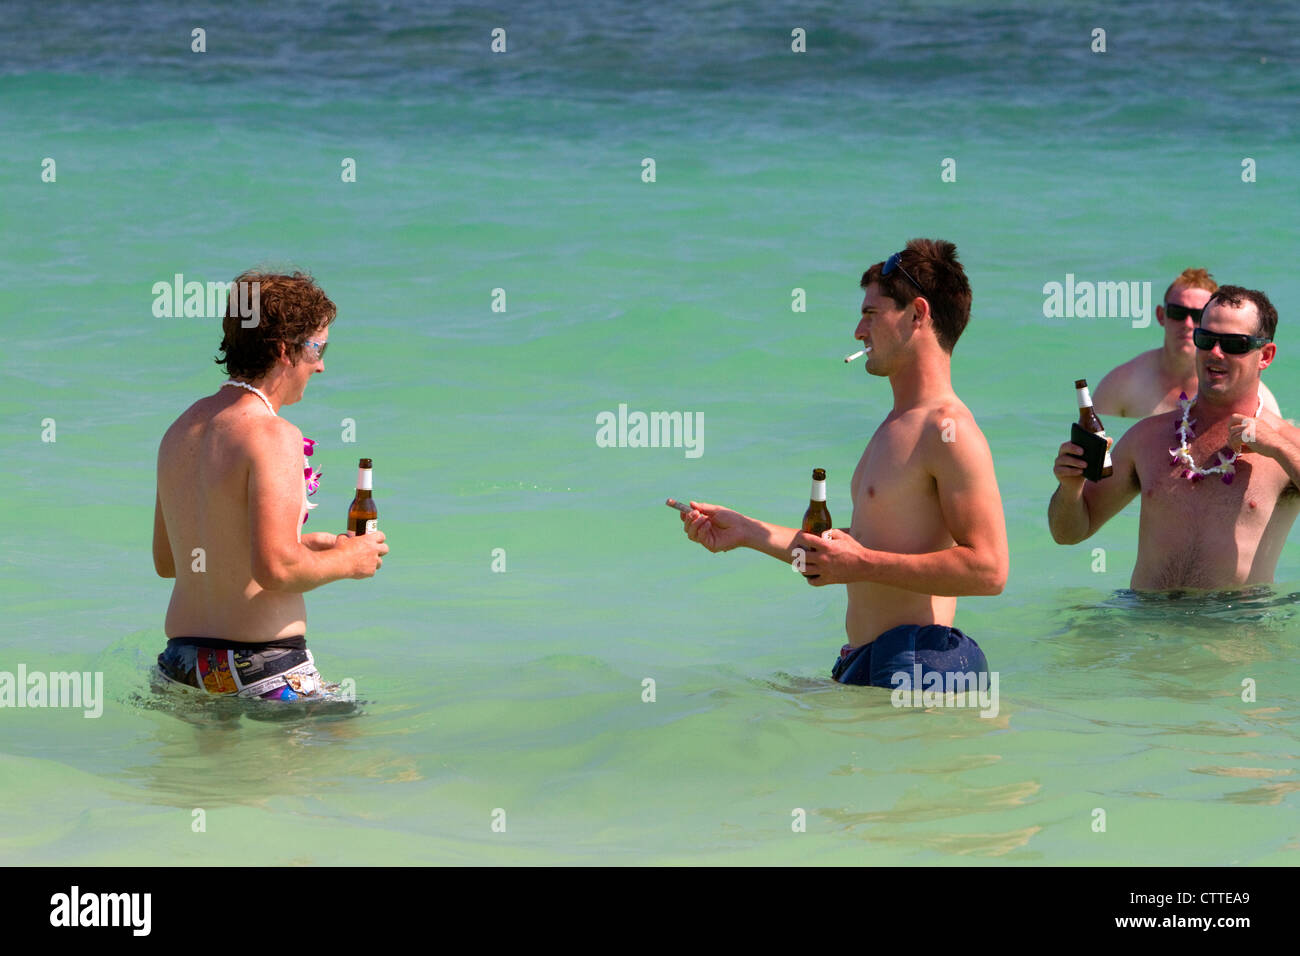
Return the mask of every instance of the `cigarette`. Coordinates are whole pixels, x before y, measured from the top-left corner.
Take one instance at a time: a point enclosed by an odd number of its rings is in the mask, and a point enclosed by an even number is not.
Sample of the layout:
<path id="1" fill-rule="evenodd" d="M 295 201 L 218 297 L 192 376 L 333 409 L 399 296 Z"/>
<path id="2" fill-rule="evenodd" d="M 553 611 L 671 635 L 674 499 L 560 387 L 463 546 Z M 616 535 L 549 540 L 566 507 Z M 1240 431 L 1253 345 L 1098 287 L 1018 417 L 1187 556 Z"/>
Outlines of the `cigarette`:
<path id="1" fill-rule="evenodd" d="M 851 362 L 871 351 L 871 347 L 869 346 L 861 350 L 845 357 L 844 360 L 845 363 Z"/>
<path id="2" fill-rule="evenodd" d="M 687 505 L 672 498 L 667 498 L 665 504 L 670 507 L 677 509 L 684 514 L 688 514 L 692 509 Z"/>

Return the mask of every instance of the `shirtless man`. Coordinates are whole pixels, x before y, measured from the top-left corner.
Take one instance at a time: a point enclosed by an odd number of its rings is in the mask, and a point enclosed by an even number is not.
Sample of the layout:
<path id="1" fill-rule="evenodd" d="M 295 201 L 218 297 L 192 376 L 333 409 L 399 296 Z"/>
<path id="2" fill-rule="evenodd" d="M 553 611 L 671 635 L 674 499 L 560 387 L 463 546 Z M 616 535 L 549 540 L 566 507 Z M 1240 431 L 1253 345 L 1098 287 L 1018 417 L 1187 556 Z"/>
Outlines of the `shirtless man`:
<path id="1" fill-rule="evenodd" d="M 372 577 L 388 551 L 383 534 L 300 533 L 307 507 L 304 471 L 304 440 L 300 430 L 278 414 L 281 407 L 301 400 L 310 376 L 321 371 L 335 306 L 309 277 L 246 273 L 237 278 L 223 323 L 224 364 L 232 380 L 188 408 L 166 432 L 159 447 L 153 553 L 156 572 L 176 581 L 164 623 L 168 645 L 157 661 L 164 677 L 215 693 L 283 700 L 321 696 L 326 688 L 305 645 L 306 611 L 303 593 L 338 579 Z M 256 320 L 249 322 L 236 306 L 241 282 L 258 283 Z"/>
<path id="2" fill-rule="evenodd" d="M 1156 307 L 1156 318 L 1164 330 L 1164 346 L 1140 354 L 1104 376 L 1093 393 L 1094 406 L 1100 415 L 1139 418 L 1175 410 L 1180 394 L 1195 394 L 1197 387 L 1196 351 L 1192 340 L 1194 327 L 1200 319 L 1202 310 L 1218 286 L 1210 274 L 1202 268 L 1187 268 L 1166 289 L 1163 306 Z M 1278 405 L 1271 391 L 1260 382 L 1260 394 L 1266 410 L 1280 414 Z"/>
<path id="3" fill-rule="evenodd" d="M 989 447 L 969 410 L 954 393 L 950 380 L 951 351 L 969 319 L 971 291 L 952 242 L 915 239 L 900 253 L 870 267 L 860 281 L 865 294 L 855 337 L 869 347 L 866 371 L 890 379 L 894 406 L 871 438 L 850 483 L 854 508 L 850 528 L 827 531 L 828 540 L 790 528 L 769 524 L 711 504 L 695 502 L 682 518 L 687 535 L 713 553 L 746 546 L 790 564 L 797 548 L 805 553 L 804 573 L 812 586 L 847 584 L 846 643 L 831 675 L 843 683 L 895 686 L 894 673 L 935 672 L 988 672 L 985 657 L 974 641 L 953 627 L 957 596 L 1000 594 L 1008 574 L 1008 553 L 1003 512 Z"/>
<path id="4" fill-rule="evenodd" d="M 1198 392 L 1190 409 L 1185 451 L 1178 431 L 1184 415 L 1181 409 L 1148 417 L 1133 425 L 1112 449 L 1113 475 L 1095 483 L 1083 479 L 1082 449 L 1071 442 L 1062 444 L 1053 469 L 1059 484 L 1049 506 L 1049 526 L 1056 543 L 1073 544 L 1087 539 L 1140 493 L 1139 549 L 1130 587 L 1138 590 L 1229 589 L 1271 582 L 1284 542 L 1300 508 L 1300 431 L 1260 405 L 1260 374 L 1275 358 L 1276 311 L 1263 292 L 1223 285 L 1209 299 L 1195 334 Z"/>

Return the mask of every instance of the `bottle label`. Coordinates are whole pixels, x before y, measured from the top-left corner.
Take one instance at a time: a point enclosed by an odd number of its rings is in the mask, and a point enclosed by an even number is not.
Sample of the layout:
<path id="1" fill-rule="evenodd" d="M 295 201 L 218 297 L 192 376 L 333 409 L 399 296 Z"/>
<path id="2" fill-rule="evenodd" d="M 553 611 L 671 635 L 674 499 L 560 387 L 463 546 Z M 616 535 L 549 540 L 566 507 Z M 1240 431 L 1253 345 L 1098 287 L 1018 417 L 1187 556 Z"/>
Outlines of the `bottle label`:
<path id="1" fill-rule="evenodd" d="M 1107 442 L 1103 468 L 1113 468 L 1110 450 L 1113 444 L 1113 440 L 1103 430 L 1094 434 L 1102 438 Z"/>
<path id="2" fill-rule="evenodd" d="M 373 491 L 373 469 L 359 468 L 356 488 L 359 491 Z"/>
<path id="3" fill-rule="evenodd" d="M 369 534 L 377 531 L 377 519 L 368 519 L 365 523 L 365 529 L 364 533 Z"/>
<path id="4" fill-rule="evenodd" d="M 1080 409 L 1088 407 L 1092 405 L 1092 401 L 1088 387 L 1085 386 L 1077 389 L 1078 406 Z"/>
<path id="5" fill-rule="evenodd" d="M 822 502 L 826 502 L 826 484 L 825 480 L 814 480 L 812 483 L 811 493 L 810 497 L 812 501 Z"/>

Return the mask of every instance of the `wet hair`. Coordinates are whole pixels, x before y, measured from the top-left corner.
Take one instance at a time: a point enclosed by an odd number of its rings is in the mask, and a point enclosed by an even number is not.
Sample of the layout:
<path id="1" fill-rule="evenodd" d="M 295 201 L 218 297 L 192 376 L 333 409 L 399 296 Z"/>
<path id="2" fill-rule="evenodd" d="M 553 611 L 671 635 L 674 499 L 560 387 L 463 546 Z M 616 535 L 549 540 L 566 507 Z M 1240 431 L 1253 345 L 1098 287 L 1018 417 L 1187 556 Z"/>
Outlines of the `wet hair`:
<path id="1" fill-rule="evenodd" d="M 1214 293 L 1219 287 L 1209 272 L 1202 268 L 1189 267 L 1171 282 L 1166 290 L 1162 301 L 1167 302 L 1170 294 L 1176 287 L 1201 289 Z"/>
<path id="2" fill-rule="evenodd" d="M 887 276 L 881 275 L 885 262 L 877 262 L 863 274 L 860 285 L 864 290 L 873 282 L 902 309 L 920 295 L 929 302 L 932 322 L 939 345 L 948 353 L 952 352 L 956 342 L 968 324 L 972 297 L 970 286 L 962 265 L 958 262 L 955 244 L 943 240 L 913 239 L 908 241 L 901 258 L 901 269 L 896 269 Z M 919 291 L 901 270 L 905 270 L 922 286 Z"/>
<path id="3" fill-rule="evenodd" d="M 295 357 L 311 334 L 331 324 L 337 313 L 336 307 L 309 275 L 298 272 L 288 275 L 250 270 L 235 278 L 229 294 L 219 355 L 213 362 L 224 367 L 229 377 L 256 380 L 269 372 L 279 359 L 281 343 Z M 243 324 L 250 319 L 247 308 L 241 309 L 241 297 L 243 306 L 252 306 L 256 324 L 246 328 Z M 251 288 L 240 283 L 257 283 L 256 297 Z"/>
<path id="4" fill-rule="evenodd" d="M 1241 307 L 1246 302 L 1252 303 L 1257 310 L 1258 324 L 1255 334 L 1272 340 L 1275 333 L 1278 316 L 1275 308 L 1264 292 L 1233 285 L 1225 285 L 1219 287 L 1204 306 L 1207 311 L 1211 305 L 1220 302 L 1229 307 L 1236 308 Z"/>

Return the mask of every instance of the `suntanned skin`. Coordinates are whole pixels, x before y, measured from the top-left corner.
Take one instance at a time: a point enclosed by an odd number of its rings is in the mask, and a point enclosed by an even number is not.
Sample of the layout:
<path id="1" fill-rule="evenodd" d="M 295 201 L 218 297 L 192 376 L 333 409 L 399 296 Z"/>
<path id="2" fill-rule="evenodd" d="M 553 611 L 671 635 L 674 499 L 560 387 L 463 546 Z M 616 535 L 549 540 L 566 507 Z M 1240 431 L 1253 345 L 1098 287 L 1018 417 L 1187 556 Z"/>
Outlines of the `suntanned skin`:
<path id="1" fill-rule="evenodd" d="M 832 529 L 830 540 L 757 520 L 709 503 L 691 502 L 693 510 L 681 516 L 688 536 L 714 553 L 747 546 L 789 564 L 797 547 L 805 550 L 805 575 L 812 586 L 847 584 L 846 632 L 851 646 L 865 645 L 896 625 L 953 624 L 957 595 L 998 595 L 1005 585 L 1009 561 L 1002 505 L 988 445 L 968 409 L 951 389 L 949 356 L 935 340 L 928 300 L 920 296 L 901 309 L 873 283 L 867 288 L 855 337 L 873 348 L 866 359 L 868 373 L 889 377 L 895 404 L 871 438 L 850 482 L 854 508 L 850 529 Z"/>
<path id="2" fill-rule="evenodd" d="M 1179 444 L 1175 432 L 1182 411 L 1151 416 L 1132 426 L 1112 449 L 1113 475 L 1096 483 L 1083 480 L 1082 448 L 1070 442 L 1062 444 L 1053 468 L 1059 484 L 1049 506 L 1049 524 L 1054 540 L 1064 545 L 1086 540 L 1136 496 L 1141 495 L 1138 556 L 1130 584 L 1136 590 L 1227 589 L 1272 582 L 1281 549 L 1300 509 L 1300 430 L 1265 409 L 1256 419 L 1260 374 L 1273 360 L 1277 347 L 1272 343 L 1243 355 L 1224 355 L 1219 346 L 1197 353 L 1198 397 L 1191 413 L 1195 436 L 1188 445 L 1196 465 L 1205 468 L 1218 464 L 1218 454 L 1242 449 L 1233 482 L 1226 486 L 1217 475 L 1191 483 L 1169 453 Z M 1256 334 L 1258 314 L 1250 301 L 1235 309 L 1218 302 L 1202 316 L 1201 326 L 1211 331 Z"/>
<path id="3" fill-rule="evenodd" d="M 233 641 L 259 642 L 306 634 L 305 592 L 337 579 L 372 577 L 388 550 L 382 532 L 359 536 L 318 532 L 299 535 L 306 506 L 302 433 L 292 423 L 271 414 L 260 398 L 245 389 L 224 386 L 187 409 L 166 432 L 159 449 L 153 555 L 158 575 L 176 580 L 165 621 L 166 637 L 210 637 Z M 325 371 L 323 362 L 309 349 L 291 356 L 283 350 L 271 372 L 251 384 L 263 390 L 276 410 L 301 400 L 311 374 Z M 204 548 L 205 571 L 194 572 L 194 548 Z M 311 337 L 312 342 L 327 343 L 327 327 Z"/>
<path id="4" fill-rule="evenodd" d="M 1164 332 L 1163 347 L 1144 352 L 1117 367 L 1103 377 L 1092 394 L 1095 408 L 1100 415 L 1127 418 L 1141 418 L 1177 409 L 1179 394 L 1195 395 L 1197 388 L 1196 350 L 1191 337 L 1196 322 L 1188 315 L 1180 322 L 1168 317 L 1163 305 L 1156 308 L 1156 317 Z M 1176 285 L 1167 292 L 1166 303 L 1201 309 L 1212 295 L 1208 290 Z M 1279 407 L 1271 391 L 1261 381 L 1259 395 L 1264 401 L 1264 409 L 1280 415 Z"/>

